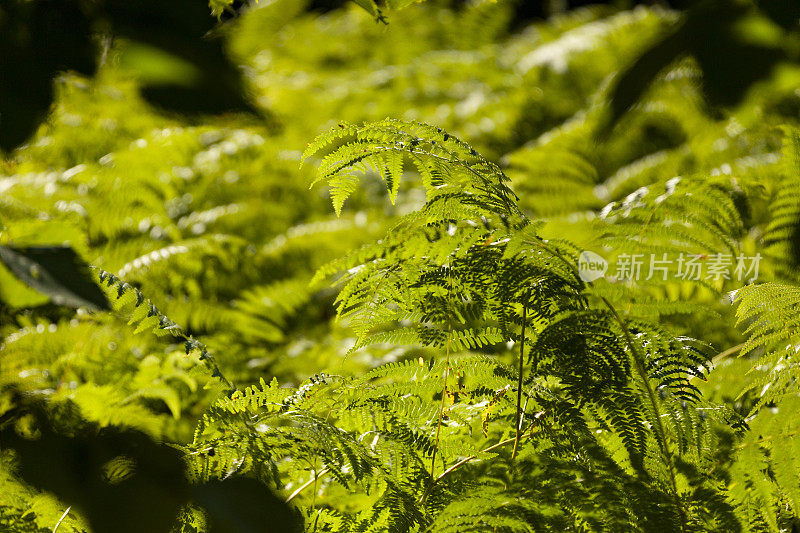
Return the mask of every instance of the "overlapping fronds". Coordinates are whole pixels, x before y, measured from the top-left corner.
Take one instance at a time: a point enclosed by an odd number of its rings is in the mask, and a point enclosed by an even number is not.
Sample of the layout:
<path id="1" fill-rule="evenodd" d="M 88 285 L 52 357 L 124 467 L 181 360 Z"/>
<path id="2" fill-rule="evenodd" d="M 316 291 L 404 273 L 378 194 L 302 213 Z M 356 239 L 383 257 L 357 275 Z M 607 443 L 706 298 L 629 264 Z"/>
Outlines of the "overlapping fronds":
<path id="1" fill-rule="evenodd" d="M 800 231 L 798 223 L 800 219 L 800 181 L 797 176 L 800 172 L 800 132 L 795 128 L 786 127 L 783 147 L 782 178 L 778 183 L 769 209 L 770 213 L 770 220 L 765 230 L 764 239 L 767 251 L 791 266 L 783 268 L 786 275 L 793 278 L 792 266 L 797 265 L 800 258 Z"/>
<path id="2" fill-rule="evenodd" d="M 653 254 L 659 259 L 666 254 L 677 257 L 681 254 L 703 254 L 710 256 L 725 254 L 729 259 L 738 255 L 737 240 L 741 233 L 741 221 L 730 191 L 725 189 L 724 184 L 702 179 L 672 178 L 664 183 L 641 188 L 627 196 L 623 201 L 610 203 L 601 211 L 602 230 L 604 234 L 602 242 L 619 253 L 641 254 L 648 257 Z"/>
<path id="3" fill-rule="evenodd" d="M 737 325 L 742 327 L 747 338 L 741 349 L 742 355 L 755 355 L 755 366 L 764 366 L 768 371 L 761 379 L 752 381 L 749 388 L 757 391 L 760 398 L 755 407 L 776 401 L 783 396 L 797 390 L 797 358 L 798 326 L 800 326 L 800 315 L 798 311 L 800 304 L 800 291 L 797 287 L 777 283 L 751 284 L 735 292 Z"/>
<path id="4" fill-rule="evenodd" d="M 101 77 L 60 76 L 52 118 L 29 144 L 3 161 L 0 179 L 0 241 L 18 246 L 67 242 L 98 267 L 115 312 L 73 315 L 49 305 L 5 303 L 7 272 L 0 267 L 0 378 L 33 394 L 74 402 L 83 416 L 101 425 L 133 426 L 181 447 L 196 481 L 251 475 L 279 494 L 304 517 L 308 531 L 354 532 L 499 531 L 789 531 L 797 528 L 800 468 L 797 462 L 797 295 L 798 137 L 795 127 L 800 106 L 791 71 L 778 83 L 754 87 L 751 99 L 729 115 L 703 106 L 700 68 L 691 57 L 667 68 L 617 130 L 601 143 L 596 136 L 610 79 L 676 16 L 659 7 L 628 10 L 593 5 L 523 27 L 524 2 L 428 2 L 400 11 L 410 1 L 365 1 L 328 12 L 331 2 L 251 2 L 229 23 L 230 52 L 247 70 L 251 91 L 266 121 L 224 117 L 210 126 L 158 115 L 143 106 L 113 44 Z M 13 457 L 3 452 L 0 480 L 0 529 L 85 531 L 78 511 L 15 480 Z M 579 266 L 585 250 L 609 260 L 606 275 L 589 282 Z M 209 528 L 198 508 L 179 518 L 187 531 Z M 761 269 L 737 271 L 739 259 L 762 258 Z M 125 476 L 124 463 L 107 465 L 111 477 Z M 332 192 L 304 190 L 310 181 L 327 184 Z M 234 5 L 228 0 L 212 1 L 215 15 Z M 391 15 L 388 30 L 373 19 Z"/>
<path id="5" fill-rule="evenodd" d="M 646 321 L 661 314 L 687 312 L 689 304 L 663 302 L 646 294 L 634 295 L 639 304 L 624 311 L 615 309 L 613 286 L 588 287 L 578 276 L 578 249 L 564 241 L 542 239 L 537 233 L 538 226 L 521 217 L 498 216 L 482 202 L 463 201 L 463 193 L 472 193 L 473 182 L 441 182 L 447 194 L 433 194 L 418 212 L 405 216 L 384 239 L 325 269 L 317 278 L 345 269 L 338 298 L 339 313 L 360 337 L 353 350 L 375 342 L 432 346 L 444 353 L 444 383 L 432 383 L 430 390 L 461 397 L 461 391 L 448 384 L 450 356 L 464 348 L 485 349 L 486 342 L 513 341 L 522 344 L 518 375 L 491 391 L 490 408 L 509 403 L 503 391 L 513 386 L 518 389 L 514 453 L 521 440 L 521 425 L 547 423 L 523 415 L 529 403 L 543 407 L 550 401 L 541 388 L 542 377 L 557 385 L 556 396 L 565 397 L 581 415 L 571 419 L 570 428 L 589 423 L 609 432 L 603 444 L 634 473 L 657 480 L 653 487 L 673 502 L 669 520 L 681 529 L 698 517 L 691 516 L 692 500 L 684 501 L 677 484 L 677 470 L 690 455 L 694 465 L 707 464 L 713 448 L 705 411 L 716 407 L 697 404 L 701 396 L 694 379 L 705 379 L 711 354 L 709 346 Z M 720 248 L 733 252 L 741 223 L 729 195 L 716 185 L 694 184 L 690 190 L 675 192 L 680 181 L 676 179 L 655 199 L 645 189 L 605 211 L 606 242 L 616 239 L 642 252 Z M 349 147 L 323 163 L 319 176 L 331 178 L 360 167 L 361 159 L 343 157 L 353 149 Z M 511 506 L 508 515 L 485 513 L 486 526 L 525 530 L 534 518 L 520 520 Z M 451 421 L 456 404 L 446 410 L 441 406 L 433 452 L 446 453 L 446 439 L 439 437 L 444 417 Z M 682 232 L 649 227 L 653 219 L 683 226 Z M 699 466 L 694 469 L 697 484 L 719 497 L 711 479 L 699 479 Z M 343 134 L 335 130 L 311 149 L 315 151 Z M 464 516 L 443 521 L 454 527 L 465 527 Z M 527 381 L 521 376 L 526 363 L 534 372 Z M 718 423 L 733 424 L 734 417 L 716 416 Z M 396 170 L 380 167 L 375 170 L 392 175 Z M 391 132 L 385 131 L 384 144 L 391 143 Z M 373 164 L 388 166 L 392 162 L 376 160 Z M 630 237 L 634 225 L 641 238 Z M 394 132 L 402 145 L 408 140 Z M 632 286 L 617 291 L 634 293 Z M 390 178 L 390 190 L 398 183 Z M 481 416 L 484 422 L 494 414 Z"/>

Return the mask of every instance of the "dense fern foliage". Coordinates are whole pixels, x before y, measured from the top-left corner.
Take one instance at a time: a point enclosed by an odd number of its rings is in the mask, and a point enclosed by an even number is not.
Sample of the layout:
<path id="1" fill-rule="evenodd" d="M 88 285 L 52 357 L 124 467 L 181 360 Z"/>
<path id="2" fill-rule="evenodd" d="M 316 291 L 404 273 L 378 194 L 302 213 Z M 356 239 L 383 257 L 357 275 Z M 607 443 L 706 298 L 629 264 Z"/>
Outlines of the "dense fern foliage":
<path id="1" fill-rule="evenodd" d="M 260 117 L 234 114 L 192 120 L 159 112 L 142 101 L 136 72 L 124 59 L 126 42 L 112 42 L 95 78 L 65 72 L 55 80 L 55 108 L 32 140 L 4 158 L 0 178 L 0 246 L 69 245 L 89 264 L 112 309 L 106 312 L 59 308 L 0 265 L 0 429 L 36 439 L 35 418 L 18 414 L 25 401 L 40 401 L 66 434 L 104 438 L 113 430 L 141 432 L 180 455 L 189 484 L 200 488 L 244 478 L 286 503 L 308 532 L 793 531 L 800 528 L 800 424 L 797 420 L 800 334 L 800 188 L 800 69 L 789 64 L 752 89 L 736 108 L 716 108 L 704 100 L 702 73 L 693 57 L 684 57 L 661 72 L 642 100 L 602 137 L 614 76 L 674 23 L 678 14 L 663 8 L 582 7 L 538 22 L 514 19 L 520 5 L 511 1 L 360 1 L 321 13 L 312 2 L 262 0 L 236 12 L 229 1 L 212 1 L 213 15 L 234 14 L 216 30 L 243 71 Z M 26 483 L 21 458 L 13 446 L 0 442 L 0 530 L 86 532 L 95 522 L 70 500 Z M 174 531 L 215 531 L 213 504 L 189 498 L 175 517 Z M 102 466 L 111 486 L 136 472 L 136 462 L 122 454 Z"/>

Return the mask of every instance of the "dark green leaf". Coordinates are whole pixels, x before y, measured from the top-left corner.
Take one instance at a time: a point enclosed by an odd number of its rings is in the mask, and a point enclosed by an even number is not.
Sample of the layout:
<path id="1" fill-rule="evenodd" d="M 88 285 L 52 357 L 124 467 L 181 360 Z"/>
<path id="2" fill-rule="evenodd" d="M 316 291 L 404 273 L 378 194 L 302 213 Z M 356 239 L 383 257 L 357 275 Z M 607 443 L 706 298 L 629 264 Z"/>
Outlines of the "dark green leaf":
<path id="1" fill-rule="evenodd" d="M 111 309 L 102 291 L 92 280 L 89 268 L 69 246 L 35 247 L 25 247 L 0 246 L 0 260 L 20 279 L 29 286 L 46 295 L 56 304 L 72 307 L 86 307 L 92 309 Z"/>

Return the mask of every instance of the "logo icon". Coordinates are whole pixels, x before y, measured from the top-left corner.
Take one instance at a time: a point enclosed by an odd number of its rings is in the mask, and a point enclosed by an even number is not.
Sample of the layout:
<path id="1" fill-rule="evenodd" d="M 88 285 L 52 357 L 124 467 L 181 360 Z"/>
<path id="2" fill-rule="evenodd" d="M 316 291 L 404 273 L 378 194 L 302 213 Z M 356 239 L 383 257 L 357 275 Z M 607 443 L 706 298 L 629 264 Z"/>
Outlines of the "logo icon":
<path id="1" fill-rule="evenodd" d="M 586 282 L 592 282 L 604 276 L 608 268 L 608 262 L 601 256 L 591 251 L 584 251 L 580 255 L 578 265 L 579 275 L 582 280 Z"/>

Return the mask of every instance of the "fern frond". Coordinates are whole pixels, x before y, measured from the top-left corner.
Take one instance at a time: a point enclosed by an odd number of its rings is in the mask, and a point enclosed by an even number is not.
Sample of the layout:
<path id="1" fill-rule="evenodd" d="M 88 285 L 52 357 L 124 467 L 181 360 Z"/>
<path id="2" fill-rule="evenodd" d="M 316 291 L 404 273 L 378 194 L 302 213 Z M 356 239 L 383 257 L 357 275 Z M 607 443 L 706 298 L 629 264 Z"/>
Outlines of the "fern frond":
<path id="1" fill-rule="evenodd" d="M 235 390 L 234 386 L 222 373 L 214 357 L 208 350 L 204 344 L 188 335 L 174 322 L 162 313 L 158 309 L 142 292 L 108 272 L 98 269 L 98 278 L 107 289 L 106 294 L 114 300 L 116 309 L 121 310 L 126 307 L 131 307 L 129 325 L 136 325 L 134 333 L 149 331 L 158 336 L 171 335 L 184 343 L 187 356 L 194 351 L 199 351 L 199 358 L 211 373 L 212 378 L 217 378 L 231 390 Z"/>
<path id="2" fill-rule="evenodd" d="M 368 123 L 358 127 L 347 125 L 343 128 L 335 128 L 311 144 L 305 154 L 305 158 L 318 152 L 339 138 L 348 137 L 354 138 L 326 155 L 317 170 L 317 177 L 314 182 L 324 181 L 329 184 L 334 208 L 339 215 L 344 202 L 355 190 L 357 182 L 356 173 L 376 172 L 385 180 L 392 200 L 397 196 L 404 159 L 409 159 L 418 171 L 429 194 L 446 186 L 460 191 L 478 193 L 499 213 L 517 213 L 513 200 L 515 196 L 505 184 L 507 178 L 497 166 L 483 158 L 469 145 L 439 128 L 417 122 L 402 122 L 391 118 L 380 122 Z"/>

